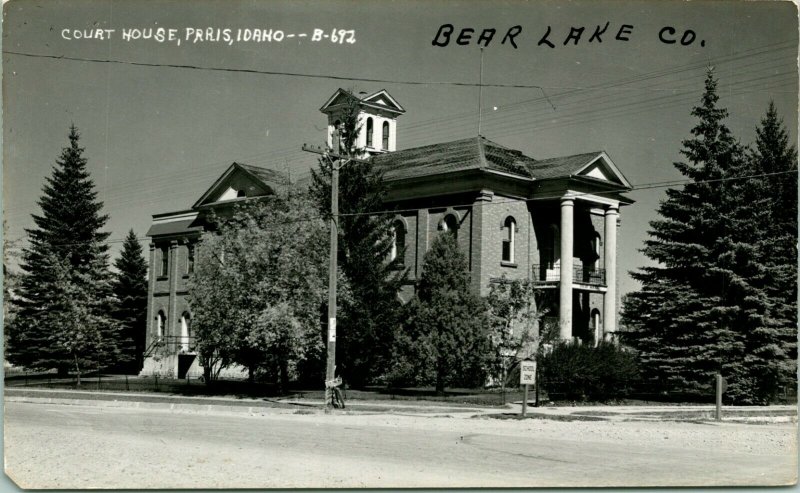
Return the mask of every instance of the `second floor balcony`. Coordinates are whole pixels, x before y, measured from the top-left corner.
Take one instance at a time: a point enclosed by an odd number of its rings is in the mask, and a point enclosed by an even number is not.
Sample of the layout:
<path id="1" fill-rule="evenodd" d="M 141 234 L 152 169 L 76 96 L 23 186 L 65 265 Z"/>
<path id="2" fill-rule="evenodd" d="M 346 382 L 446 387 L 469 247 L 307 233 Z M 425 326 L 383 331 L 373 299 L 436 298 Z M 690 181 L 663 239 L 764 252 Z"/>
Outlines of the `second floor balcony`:
<path id="1" fill-rule="evenodd" d="M 575 265 L 572 270 L 572 279 L 573 283 L 584 284 L 595 286 L 606 286 L 606 280 L 605 269 L 599 269 L 592 266 Z M 535 264 L 532 266 L 533 272 L 532 280 L 536 283 L 543 284 L 560 282 L 561 276 L 561 269 L 559 265 L 547 264 Z"/>

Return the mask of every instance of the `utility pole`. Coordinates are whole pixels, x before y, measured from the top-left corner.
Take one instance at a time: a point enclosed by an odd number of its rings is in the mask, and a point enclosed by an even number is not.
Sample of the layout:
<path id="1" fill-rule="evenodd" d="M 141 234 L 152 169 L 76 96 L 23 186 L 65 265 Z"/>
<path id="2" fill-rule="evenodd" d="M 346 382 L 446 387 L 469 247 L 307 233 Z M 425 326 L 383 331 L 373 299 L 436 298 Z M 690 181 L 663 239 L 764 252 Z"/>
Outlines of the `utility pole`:
<path id="1" fill-rule="evenodd" d="M 335 376 L 336 360 L 336 322 L 337 300 L 338 256 L 338 192 L 339 170 L 351 162 L 367 163 L 364 161 L 352 158 L 347 149 L 347 156 L 342 156 L 339 151 L 338 139 L 334 139 L 334 145 L 332 151 L 322 147 L 304 144 L 301 150 L 321 155 L 328 160 L 331 167 L 331 203 L 330 236 L 329 281 L 328 313 L 327 348 L 325 385 L 325 405 L 328 410 L 333 407 L 333 394 L 337 386 L 341 384 L 341 379 Z"/>

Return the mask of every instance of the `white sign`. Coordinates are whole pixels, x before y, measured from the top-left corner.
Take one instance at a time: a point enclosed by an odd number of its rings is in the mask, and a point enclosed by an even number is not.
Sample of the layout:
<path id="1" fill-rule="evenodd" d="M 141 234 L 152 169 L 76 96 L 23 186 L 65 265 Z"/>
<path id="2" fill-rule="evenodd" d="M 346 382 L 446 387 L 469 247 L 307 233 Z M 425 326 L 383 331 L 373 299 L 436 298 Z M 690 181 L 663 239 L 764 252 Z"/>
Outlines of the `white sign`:
<path id="1" fill-rule="evenodd" d="M 331 342 L 335 342 L 336 340 L 336 319 L 334 318 L 330 318 L 329 320 L 328 331 L 328 341 Z"/>
<path id="2" fill-rule="evenodd" d="M 525 385 L 534 385 L 536 380 L 536 362 L 529 360 L 525 360 L 520 362 L 520 384 Z"/>

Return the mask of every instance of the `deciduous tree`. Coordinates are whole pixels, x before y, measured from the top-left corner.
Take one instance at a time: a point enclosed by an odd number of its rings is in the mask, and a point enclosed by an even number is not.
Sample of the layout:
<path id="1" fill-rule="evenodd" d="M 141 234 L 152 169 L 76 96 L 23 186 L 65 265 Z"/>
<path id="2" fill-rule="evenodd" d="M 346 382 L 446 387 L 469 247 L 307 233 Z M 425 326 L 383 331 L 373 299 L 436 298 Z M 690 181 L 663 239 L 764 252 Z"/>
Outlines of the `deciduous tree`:
<path id="1" fill-rule="evenodd" d="M 190 282 L 190 297 L 196 341 L 209 381 L 213 379 L 212 368 L 219 369 L 233 362 L 249 368 L 252 380 L 259 370 L 277 373 L 283 388 L 287 386 L 294 367 L 307 357 L 320 354 L 319 321 L 327 269 L 326 254 L 326 238 L 324 224 L 304 195 L 290 194 L 286 197 L 253 202 L 238 208 L 231 217 L 220 221 L 216 231 L 204 234 L 194 272 Z"/>

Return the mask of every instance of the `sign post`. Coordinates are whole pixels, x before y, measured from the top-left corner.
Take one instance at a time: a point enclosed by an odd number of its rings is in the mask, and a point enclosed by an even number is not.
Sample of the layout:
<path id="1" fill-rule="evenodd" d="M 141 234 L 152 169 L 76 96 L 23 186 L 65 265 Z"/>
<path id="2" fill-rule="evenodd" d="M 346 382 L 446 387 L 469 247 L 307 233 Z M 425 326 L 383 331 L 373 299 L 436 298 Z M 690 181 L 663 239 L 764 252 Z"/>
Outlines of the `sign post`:
<path id="1" fill-rule="evenodd" d="M 716 384 L 716 408 L 715 419 L 721 422 L 722 393 L 727 389 L 727 381 L 718 372 L 715 376 Z"/>
<path id="2" fill-rule="evenodd" d="M 525 417 L 527 412 L 527 408 L 529 385 L 536 384 L 536 362 L 531 360 L 524 360 L 520 362 L 520 382 L 524 387 L 522 407 L 522 416 Z"/>

